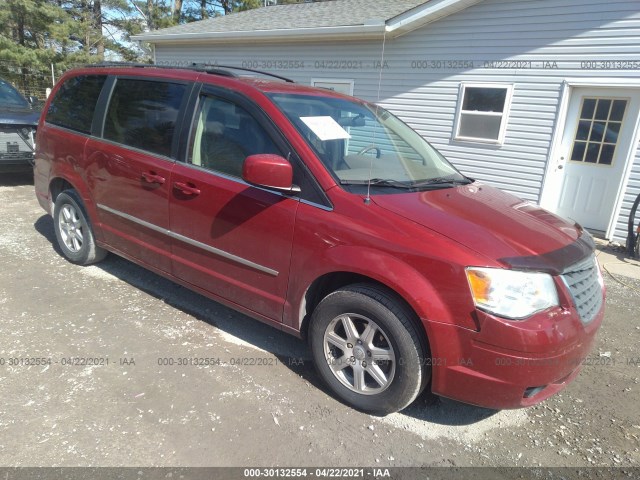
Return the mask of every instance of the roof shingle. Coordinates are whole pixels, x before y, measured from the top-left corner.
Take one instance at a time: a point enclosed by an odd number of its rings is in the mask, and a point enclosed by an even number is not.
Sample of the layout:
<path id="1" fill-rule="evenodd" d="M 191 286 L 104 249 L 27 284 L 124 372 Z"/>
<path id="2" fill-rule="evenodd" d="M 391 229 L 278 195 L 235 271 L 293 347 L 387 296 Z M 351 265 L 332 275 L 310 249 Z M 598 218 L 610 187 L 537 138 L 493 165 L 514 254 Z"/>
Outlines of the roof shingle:
<path id="1" fill-rule="evenodd" d="M 352 26 L 364 25 L 373 21 L 385 22 L 405 12 L 428 2 L 430 0 L 396 0 L 392 1 L 370 0 L 334 0 L 323 2 L 294 4 L 265 7 L 231 14 L 159 30 L 143 34 L 147 38 L 156 35 L 219 32 L 244 32 L 329 27 Z"/>

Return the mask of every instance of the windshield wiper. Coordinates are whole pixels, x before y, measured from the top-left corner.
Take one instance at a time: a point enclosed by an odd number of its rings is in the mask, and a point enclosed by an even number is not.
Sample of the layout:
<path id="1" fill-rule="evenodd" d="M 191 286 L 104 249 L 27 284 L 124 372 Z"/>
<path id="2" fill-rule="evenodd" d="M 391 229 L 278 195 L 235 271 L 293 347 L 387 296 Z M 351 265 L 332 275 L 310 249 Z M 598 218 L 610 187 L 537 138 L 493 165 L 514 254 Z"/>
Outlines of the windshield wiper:
<path id="1" fill-rule="evenodd" d="M 375 178 L 370 180 L 341 180 L 340 183 L 342 185 L 369 185 L 377 187 L 402 188 L 400 189 L 413 189 L 415 185 L 408 183 L 391 179 L 385 179 Z"/>
<path id="2" fill-rule="evenodd" d="M 471 178 L 464 177 L 461 179 L 453 179 L 446 177 L 439 177 L 431 179 L 411 182 L 400 181 L 391 179 L 372 178 L 370 181 L 366 180 L 340 180 L 341 185 L 370 185 L 373 187 L 383 187 L 413 190 L 430 187 L 435 189 L 451 187 L 459 185 L 466 185 L 474 182 Z"/>
<path id="3" fill-rule="evenodd" d="M 411 186 L 417 188 L 428 186 L 448 186 L 467 185 L 474 182 L 472 179 L 465 177 L 461 179 L 453 179 L 446 177 L 438 177 L 436 178 L 419 181 L 412 183 Z"/>

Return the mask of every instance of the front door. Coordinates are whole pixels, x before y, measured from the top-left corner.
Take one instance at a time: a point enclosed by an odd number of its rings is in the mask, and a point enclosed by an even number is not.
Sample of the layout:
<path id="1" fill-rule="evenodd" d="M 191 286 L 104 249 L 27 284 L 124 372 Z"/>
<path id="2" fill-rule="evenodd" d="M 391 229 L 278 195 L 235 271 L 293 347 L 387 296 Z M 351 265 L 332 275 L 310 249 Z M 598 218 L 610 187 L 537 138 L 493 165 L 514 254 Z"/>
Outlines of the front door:
<path id="1" fill-rule="evenodd" d="M 551 175 L 556 177 L 555 212 L 562 216 L 576 221 L 588 229 L 603 232 L 608 232 L 620 191 L 621 184 L 630 154 L 632 139 L 638 117 L 640 95 L 632 90 L 605 88 L 577 88 L 572 91 L 560 151 Z"/>
<path id="2" fill-rule="evenodd" d="M 239 104 L 215 96 L 203 95 L 200 99 L 189 149 L 187 163 L 177 163 L 172 173 L 169 208 L 173 258 L 172 272 L 175 276 L 207 292 L 274 321 L 281 322 L 287 290 L 295 218 L 299 200 L 249 185 L 242 180 L 242 165 L 247 156 L 260 153 L 281 154 L 259 121 Z"/>

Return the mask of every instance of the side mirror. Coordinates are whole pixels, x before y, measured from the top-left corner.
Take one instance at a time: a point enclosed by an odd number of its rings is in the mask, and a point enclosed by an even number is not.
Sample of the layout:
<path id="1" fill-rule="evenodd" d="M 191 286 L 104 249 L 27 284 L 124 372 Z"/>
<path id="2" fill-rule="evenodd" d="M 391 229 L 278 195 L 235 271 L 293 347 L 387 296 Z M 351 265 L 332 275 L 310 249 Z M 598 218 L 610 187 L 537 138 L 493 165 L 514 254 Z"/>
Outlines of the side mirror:
<path id="1" fill-rule="evenodd" d="M 242 174 L 243 179 L 248 183 L 257 186 L 285 193 L 295 194 L 300 192 L 300 188 L 292 184 L 293 178 L 293 169 L 290 163 L 285 159 L 279 155 L 267 154 L 258 154 L 249 156 L 244 160 Z"/>
<path id="2" fill-rule="evenodd" d="M 28 96 L 27 99 L 30 104 L 33 105 L 37 104 L 38 100 L 37 97 L 33 96 Z"/>

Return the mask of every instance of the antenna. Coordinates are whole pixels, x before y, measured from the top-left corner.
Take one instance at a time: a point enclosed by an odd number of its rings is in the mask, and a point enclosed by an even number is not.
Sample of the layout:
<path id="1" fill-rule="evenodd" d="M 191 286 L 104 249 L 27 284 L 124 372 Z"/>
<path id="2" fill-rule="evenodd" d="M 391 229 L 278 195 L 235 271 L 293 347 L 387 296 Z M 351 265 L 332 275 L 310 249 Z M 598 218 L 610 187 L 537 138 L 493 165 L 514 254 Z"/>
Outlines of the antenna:
<path id="1" fill-rule="evenodd" d="M 382 75 L 383 71 L 384 60 L 386 40 L 386 24 L 383 34 L 383 40 L 381 58 L 380 66 L 379 71 L 379 76 L 377 96 L 376 106 L 375 111 L 375 115 L 377 119 L 378 115 L 378 111 L 381 92 Z M 370 195 L 371 181 L 373 166 L 373 162 L 375 157 L 371 158 L 367 187 L 367 193 L 364 202 L 366 205 L 370 205 Z M 373 144 L 375 147 L 376 141 L 376 135 L 377 125 L 373 132 Z"/>

